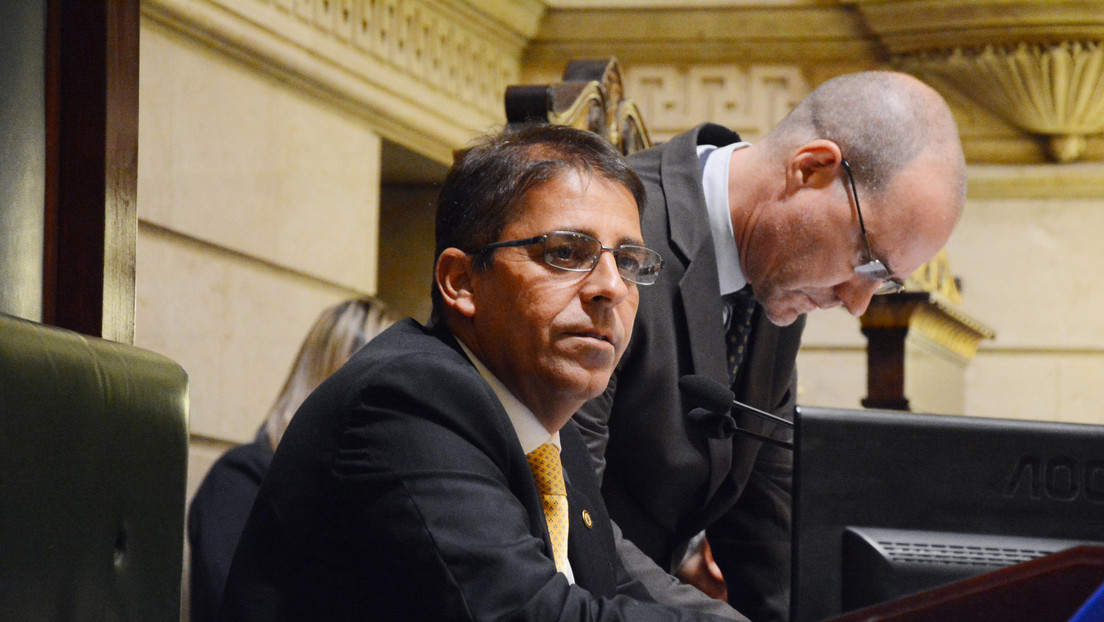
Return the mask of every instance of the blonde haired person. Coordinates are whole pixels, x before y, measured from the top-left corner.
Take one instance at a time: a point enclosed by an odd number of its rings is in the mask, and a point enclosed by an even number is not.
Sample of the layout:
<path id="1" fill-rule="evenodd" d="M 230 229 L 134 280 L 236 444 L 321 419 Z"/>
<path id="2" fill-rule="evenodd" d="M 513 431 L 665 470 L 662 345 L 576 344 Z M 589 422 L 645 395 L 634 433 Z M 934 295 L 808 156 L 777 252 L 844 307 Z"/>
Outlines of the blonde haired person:
<path id="1" fill-rule="evenodd" d="M 304 340 L 279 397 L 270 410 L 262 429 L 274 450 L 282 435 L 295 412 L 306 398 L 318 385 L 346 362 L 351 355 L 398 319 L 389 315 L 383 303 L 369 297 L 344 301 L 324 311 L 314 324 Z"/>
<path id="2" fill-rule="evenodd" d="M 369 341 L 396 321 L 381 302 L 369 296 L 345 301 L 325 310 L 317 319 L 304 339 L 281 391 L 252 442 L 229 450 L 218 459 L 200 485 L 190 507 L 187 534 L 191 548 L 190 615 L 192 622 L 214 620 L 236 545 L 258 490 L 286 427 L 301 404 L 312 391 Z"/>

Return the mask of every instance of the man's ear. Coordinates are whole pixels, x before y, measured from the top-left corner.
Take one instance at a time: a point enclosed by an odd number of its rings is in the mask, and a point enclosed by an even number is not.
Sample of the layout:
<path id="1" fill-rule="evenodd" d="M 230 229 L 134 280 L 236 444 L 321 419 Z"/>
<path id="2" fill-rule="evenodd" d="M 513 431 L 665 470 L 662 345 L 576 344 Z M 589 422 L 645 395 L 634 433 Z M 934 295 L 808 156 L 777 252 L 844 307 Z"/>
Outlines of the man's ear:
<path id="1" fill-rule="evenodd" d="M 801 146 L 796 150 L 791 158 L 788 173 L 792 183 L 797 185 L 821 189 L 839 180 L 842 156 L 839 146 L 833 141 L 822 139 L 817 139 Z"/>
<path id="2" fill-rule="evenodd" d="M 472 257 L 457 248 L 447 248 L 442 252 L 437 261 L 435 273 L 436 285 L 446 306 L 450 307 L 465 317 L 472 317 L 475 312 L 475 302 L 472 293 Z"/>

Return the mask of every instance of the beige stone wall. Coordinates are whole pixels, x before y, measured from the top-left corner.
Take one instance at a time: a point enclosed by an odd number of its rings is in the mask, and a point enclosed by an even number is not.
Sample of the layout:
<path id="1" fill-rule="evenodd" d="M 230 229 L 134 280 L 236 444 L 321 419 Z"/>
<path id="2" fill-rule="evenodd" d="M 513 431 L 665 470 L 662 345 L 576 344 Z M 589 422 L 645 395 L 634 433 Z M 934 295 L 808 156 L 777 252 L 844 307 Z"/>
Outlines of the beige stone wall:
<path id="1" fill-rule="evenodd" d="M 432 213 L 424 204 L 426 178 L 440 177 L 453 152 L 477 134 L 501 124 L 500 97 L 507 83 L 516 83 L 522 47 L 544 8 L 538 0 L 471 2 L 463 0 L 403 0 L 338 2 L 273 0 L 143 0 L 141 32 L 136 344 L 175 358 L 190 374 L 192 453 L 189 469 L 189 498 L 215 457 L 231 445 L 251 439 L 281 386 L 303 336 L 322 309 L 351 296 L 380 293 L 378 262 L 381 251 L 398 279 L 384 279 L 404 311 L 427 316 L 428 269 L 423 267 Z M 381 178 L 399 178 L 389 198 L 381 232 Z M 417 187 L 404 193 L 403 183 Z"/>
<path id="2" fill-rule="evenodd" d="M 996 339 L 984 345 L 968 372 L 967 413 L 982 415 L 1104 424 L 1104 315 L 1100 311 L 1104 302 L 1104 260 L 1099 242 L 1104 231 L 1104 194 L 1092 198 L 986 198 L 972 201 L 951 247 L 965 285 L 969 307 L 980 317 L 984 317 L 997 331 Z M 1015 168 L 1006 169 L 1009 189 L 1032 183 L 1030 176 Z M 1036 171 L 1061 175 L 1064 165 L 1040 165 Z M 1097 163 L 1095 175 L 1104 179 L 1104 164 Z"/>
<path id="3" fill-rule="evenodd" d="M 146 0 L 141 4 L 136 344 L 176 359 L 190 375 L 190 439 L 188 502 L 212 464 L 229 447 L 252 439 L 283 383 L 303 337 L 322 310 L 346 298 L 368 294 L 396 296 L 398 309 L 426 318 L 432 247 L 432 211 L 426 184 L 440 178 L 453 153 L 475 135 L 501 124 L 503 111 L 495 104 L 507 83 L 516 83 L 524 30 L 534 27 L 542 5 L 535 0 L 474 4 L 461 0 L 346 2 L 262 0 Z M 184 619 L 189 617 L 185 558 Z M 388 276 L 379 279 L 381 256 Z M 381 186 L 390 178 L 387 195 L 381 197 Z"/>
<path id="4" fill-rule="evenodd" d="M 190 374 L 191 430 L 194 436 L 230 442 L 249 440 L 280 387 L 302 336 L 323 308 L 349 296 L 375 291 L 380 138 L 360 121 L 183 36 L 145 21 L 141 32 L 139 206 L 136 344 L 166 354 L 181 363 Z"/>
<path id="5" fill-rule="evenodd" d="M 138 203 L 136 345 L 170 356 L 188 371 L 190 383 L 190 429 L 192 436 L 188 475 L 188 499 L 214 461 L 228 446 L 251 439 L 281 387 L 302 338 L 321 310 L 347 297 L 375 292 L 376 274 L 380 137 L 360 120 L 182 36 L 146 20 L 141 29 L 140 121 Z"/>

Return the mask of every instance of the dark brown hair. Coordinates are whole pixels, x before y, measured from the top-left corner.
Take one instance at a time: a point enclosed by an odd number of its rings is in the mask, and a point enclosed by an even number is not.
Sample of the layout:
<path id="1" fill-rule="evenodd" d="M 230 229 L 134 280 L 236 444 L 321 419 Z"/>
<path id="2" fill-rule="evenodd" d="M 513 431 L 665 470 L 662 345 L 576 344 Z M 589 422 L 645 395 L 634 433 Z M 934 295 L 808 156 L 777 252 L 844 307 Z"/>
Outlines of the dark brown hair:
<path id="1" fill-rule="evenodd" d="M 600 177 L 623 186 L 631 192 L 640 211 L 644 209 L 645 193 L 643 185 L 621 155 L 609 142 L 592 132 L 556 125 L 535 125 L 483 137 L 457 157 L 440 190 L 436 216 L 436 258 L 447 248 L 458 248 L 467 252 L 496 241 L 504 228 L 518 217 L 523 198 L 535 188 L 570 172 Z M 435 285 L 432 290 L 434 318 L 440 318 L 442 300 Z M 487 269 L 494 254 L 476 258 L 475 269 Z"/>

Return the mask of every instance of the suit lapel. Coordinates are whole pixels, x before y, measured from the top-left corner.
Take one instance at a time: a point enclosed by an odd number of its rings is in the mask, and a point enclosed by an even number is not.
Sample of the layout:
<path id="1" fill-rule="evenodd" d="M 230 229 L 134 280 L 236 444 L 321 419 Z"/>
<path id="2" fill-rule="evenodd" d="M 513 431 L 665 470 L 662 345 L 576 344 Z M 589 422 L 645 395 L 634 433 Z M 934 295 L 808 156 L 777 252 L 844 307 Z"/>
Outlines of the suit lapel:
<path id="1" fill-rule="evenodd" d="M 696 153 L 700 133 L 711 126 L 701 126 L 697 130 L 676 137 L 665 151 L 661 164 L 661 174 L 668 212 L 668 224 L 672 249 L 680 256 L 686 258 L 686 269 L 678 285 L 679 295 L 686 318 L 693 373 L 706 376 L 728 385 L 722 316 L 722 301 L 720 296 L 715 251 L 708 225 L 700 166 Z M 730 471 L 732 460 L 732 440 L 707 439 L 710 457 L 710 475 L 706 499 L 712 497 Z M 733 133 L 729 142 L 737 139 Z"/>
<path id="2" fill-rule="evenodd" d="M 601 500 L 594 468 L 581 437 L 571 422 L 561 430 L 561 461 L 563 465 L 568 499 L 570 523 L 569 530 L 568 555 L 576 583 L 599 596 L 612 597 L 617 594 L 617 583 L 613 557 L 612 533 L 608 516 Z"/>
<path id="3" fill-rule="evenodd" d="M 685 277 L 680 283 L 680 293 L 685 308 L 694 373 L 709 377 L 726 385 L 728 373 L 725 367 L 726 357 L 720 293 L 715 270 L 695 267 L 704 266 L 709 269 L 715 262 L 705 260 L 704 254 L 712 258 L 713 252 L 711 244 L 689 268 Z M 710 460 L 710 475 L 706 499 L 711 498 L 730 471 L 732 460 L 732 447 L 730 439 L 718 439 L 708 438 Z"/>

